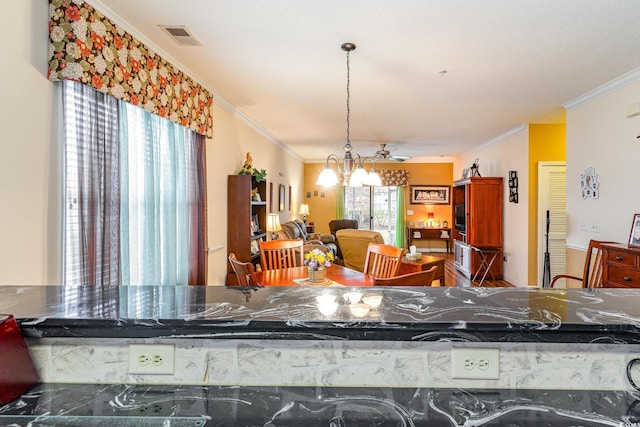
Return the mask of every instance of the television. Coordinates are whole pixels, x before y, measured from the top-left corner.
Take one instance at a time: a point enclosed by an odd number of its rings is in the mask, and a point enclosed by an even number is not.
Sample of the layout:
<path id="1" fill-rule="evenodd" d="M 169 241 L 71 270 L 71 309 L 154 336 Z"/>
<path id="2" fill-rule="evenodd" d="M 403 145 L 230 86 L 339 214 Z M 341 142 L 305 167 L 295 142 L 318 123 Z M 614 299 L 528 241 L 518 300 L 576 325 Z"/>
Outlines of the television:
<path id="1" fill-rule="evenodd" d="M 456 229 L 462 232 L 465 232 L 466 225 L 465 204 L 461 203 L 454 205 L 454 225 Z"/>

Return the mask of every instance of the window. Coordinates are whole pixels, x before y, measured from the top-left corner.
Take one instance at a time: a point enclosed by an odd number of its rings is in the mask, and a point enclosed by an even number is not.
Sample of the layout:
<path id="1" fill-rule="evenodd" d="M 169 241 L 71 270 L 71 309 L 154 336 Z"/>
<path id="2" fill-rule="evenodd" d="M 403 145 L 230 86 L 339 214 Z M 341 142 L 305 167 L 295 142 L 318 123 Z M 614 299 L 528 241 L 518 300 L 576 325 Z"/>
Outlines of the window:
<path id="1" fill-rule="evenodd" d="M 396 236 L 396 205 L 397 187 L 392 186 L 376 187 L 364 187 L 345 187 L 345 218 L 354 219 L 358 219 L 359 229 L 368 229 L 380 232 L 386 244 L 394 244 Z"/>
<path id="2" fill-rule="evenodd" d="M 185 128 L 139 108 L 115 99 L 78 83 L 65 81 L 63 85 L 65 144 L 64 281 L 66 285 L 75 284 L 178 285 L 204 283 L 204 174 L 203 137 Z"/>

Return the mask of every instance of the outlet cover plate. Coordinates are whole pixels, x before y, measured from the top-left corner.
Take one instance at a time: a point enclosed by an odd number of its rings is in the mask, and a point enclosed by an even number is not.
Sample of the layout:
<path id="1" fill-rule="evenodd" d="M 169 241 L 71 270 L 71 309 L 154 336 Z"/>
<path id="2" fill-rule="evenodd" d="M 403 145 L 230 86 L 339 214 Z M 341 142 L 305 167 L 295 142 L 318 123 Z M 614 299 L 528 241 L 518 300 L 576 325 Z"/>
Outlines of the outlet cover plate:
<path id="1" fill-rule="evenodd" d="M 175 365 L 175 347 L 171 344 L 131 344 L 129 347 L 129 374 L 171 375 L 174 375 Z"/>
<path id="2" fill-rule="evenodd" d="M 451 364 L 452 370 L 452 378 L 457 379 L 499 379 L 500 367 L 499 369 L 500 354 L 499 349 L 481 348 L 452 348 L 452 354 Z"/>

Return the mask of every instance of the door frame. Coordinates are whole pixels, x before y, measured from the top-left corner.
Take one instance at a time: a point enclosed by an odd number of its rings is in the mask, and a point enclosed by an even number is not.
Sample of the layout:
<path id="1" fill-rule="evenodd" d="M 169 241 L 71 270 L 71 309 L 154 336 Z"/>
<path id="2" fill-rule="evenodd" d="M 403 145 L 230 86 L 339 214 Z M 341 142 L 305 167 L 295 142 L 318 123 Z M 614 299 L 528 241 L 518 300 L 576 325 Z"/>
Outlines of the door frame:
<path id="1" fill-rule="evenodd" d="M 544 267 L 545 236 L 546 228 L 546 209 L 543 209 L 542 201 L 543 197 L 541 190 L 542 170 L 544 167 L 555 166 L 564 166 L 566 175 L 566 161 L 542 161 L 538 163 L 537 169 L 538 175 L 537 186 L 538 184 L 537 211 L 538 226 L 537 230 L 538 250 L 536 255 L 537 259 L 537 268 L 536 283 L 541 285 L 543 279 Z"/>

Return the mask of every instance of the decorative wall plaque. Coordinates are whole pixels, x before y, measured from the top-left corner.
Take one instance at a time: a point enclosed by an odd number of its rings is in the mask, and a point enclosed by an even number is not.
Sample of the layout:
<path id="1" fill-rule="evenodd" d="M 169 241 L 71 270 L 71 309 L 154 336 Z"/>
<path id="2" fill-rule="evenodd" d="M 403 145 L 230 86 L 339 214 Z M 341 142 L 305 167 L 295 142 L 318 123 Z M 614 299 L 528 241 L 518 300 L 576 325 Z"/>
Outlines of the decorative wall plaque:
<path id="1" fill-rule="evenodd" d="M 582 200 L 583 199 L 591 198 L 596 199 L 599 197 L 599 184 L 597 180 L 597 174 L 593 168 L 589 167 L 581 174 L 580 183 L 580 188 Z"/>

